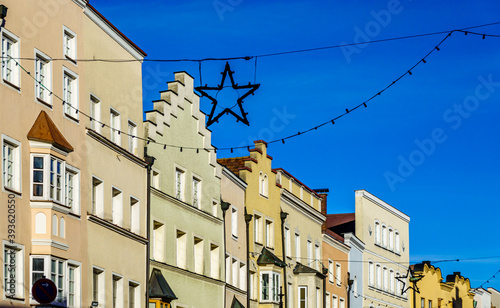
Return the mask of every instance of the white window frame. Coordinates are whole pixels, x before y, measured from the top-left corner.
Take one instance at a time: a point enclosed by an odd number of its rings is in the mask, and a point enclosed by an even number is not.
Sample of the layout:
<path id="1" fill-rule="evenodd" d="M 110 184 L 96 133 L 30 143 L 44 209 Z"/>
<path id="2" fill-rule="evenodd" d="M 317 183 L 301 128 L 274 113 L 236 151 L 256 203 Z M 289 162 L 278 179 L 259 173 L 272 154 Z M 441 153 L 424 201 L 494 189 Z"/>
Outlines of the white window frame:
<path id="1" fill-rule="evenodd" d="M 138 127 L 136 123 L 129 119 L 127 123 L 128 123 L 127 127 L 129 136 L 128 137 L 128 151 L 134 155 L 138 156 Z"/>
<path id="2" fill-rule="evenodd" d="M 116 145 L 121 146 L 121 133 L 120 135 L 121 129 L 121 115 L 117 110 L 112 107 L 110 107 L 110 138 L 111 142 L 115 143 Z"/>
<path id="3" fill-rule="evenodd" d="M 308 287 L 306 286 L 298 286 L 297 298 L 298 300 L 298 306 L 296 306 L 301 308 L 301 302 L 305 303 L 305 304 L 304 308 L 307 308 L 308 306 Z M 304 292 L 305 298 L 301 298 L 301 290 L 305 290 Z"/>
<path id="4" fill-rule="evenodd" d="M 174 197 L 179 200 L 184 201 L 185 199 L 185 187 L 186 169 L 183 168 L 178 166 L 175 166 L 174 173 L 174 184 L 175 182 L 174 191 Z"/>
<path id="5" fill-rule="evenodd" d="M 296 261 L 298 262 L 302 262 L 301 257 L 301 243 L 300 234 L 296 232 L 295 235 L 295 253 Z"/>
<path id="6" fill-rule="evenodd" d="M 369 260 L 368 267 L 368 285 L 371 286 L 375 286 L 375 266 L 373 261 L 371 260 Z"/>
<path id="7" fill-rule="evenodd" d="M 231 207 L 231 231 L 232 239 L 237 240 L 238 240 L 238 210 L 233 204 Z"/>
<path id="8" fill-rule="evenodd" d="M 345 299 L 341 297 L 339 299 L 339 308 L 345 308 Z"/>
<path id="9" fill-rule="evenodd" d="M 196 208 L 201 209 L 202 203 L 201 196 L 202 198 L 202 181 L 200 177 L 194 176 L 193 175 L 192 182 L 192 197 L 193 201 L 192 205 Z"/>
<path id="10" fill-rule="evenodd" d="M 382 247 L 387 248 L 388 234 L 388 229 L 386 225 L 384 224 L 382 224 Z"/>
<path id="11" fill-rule="evenodd" d="M 48 56 L 39 50 L 35 49 L 34 56 L 35 54 L 35 59 L 34 63 L 35 67 L 34 72 L 35 70 L 35 96 L 36 100 L 44 104 L 52 106 L 52 94 L 51 96 L 52 88 L 52 59 Z"/>
<path id="12" fill-rule="evenodd" d="M 77 38 L 76 33 L 71 30 L 65 26 L 63 24 L 63 55 L 69 60 L 73 63 L 76 64 L 77 60 Z"/>
<path id="13" fill-rule="evenodd" d="M 204 242 L 204 238 L 203 238 L 199 236 L 194 236 L 193 239 L 193 247 L 194 267 L 194 271 L 199 274 L 204 275 L 205 259 Z"/>
<path id="14" fill-rule="evenodd" d="M 374 236 L 375 240 L 375 244 L 381 244 L 381 226 L 380 222 L 376 221 L 375 220 Z"/>
<path id="15" fill-rule="evenodd" d="M 274 243 L 275 245 L 274 238 L 275 240 L 274 227 L 274 221 L 272 218 L 266 217 L 265 220 L 264 230 L 265 232 L 265 246 L 269 248 L 274 248 Z"/>
<path id="16" fill-rule="evenodd" d="M 340 287 L 342 283 L 341 281 L 342 275 L 342 268 L 341 263 L 336 262 L 336 275 L 335 273 L 336 279 L 336 285 Z"/>
<path id="17" fill-rule="evenodd" d="M 105 269 L 95 266 L 93 266 L 92 271 L 92 301 L 97 300 L 98 303 L 103 306 L 105 305 L 106 293 L 106 288 Z M 94 282 L 94 275 L 98 276 L 97 277 L 97 288 L 95 287 Z M 97 291 L 97 298 L 94 298 L 94 291 Z"/>
<path id="18" fill-rule="evenodd" d="M 332 294 L 332 308 L 338 308 L 338 297 L 334 294 Z"/>
<path id="19" fill-rule="evenodd" d="M 15 243 L 12 243 L 6 240 L 2 240 L 2 255 L 3 263 L 2 267 L 3 275 L 3 288 L 6 299 L 7 298 L 21 299 L 24 298 L 24 263 L 25 250 L 23 245 Z M 11 290 L 10 285 L 12 281 L 11 279 L 15 280 L 13 284 L 15 292 L 14 293 L 8 292 Z M 9 261 L 5 258 L 6 250 L 10 257 Z M 14 255 L 14 261 L 11 265 L 10 260 L 12 260 L 12 255 Z M 11 277 L 12 273 L 12 268 L 14 272 L 14 277 Z M 14 250 L 14 254 L 10 253 Z"/>
<path id="20" fill-rule="evenodd" d="M 160 190 L 160 172 L 158 169 L 152 168 L 152 172 L 151 176 L 152 176 L 151 182 L 151 186 L 156 189 L 159 190 Z"/>
<path id="21" fill-rule="evenodd" d="M 59 204 L 67 207 L 65 203 L 65 199 L 66 171 L 67 166 L 65 161 L 59 158 L 49 154 L 30 153 L 30 171 L 31 195 L 32 200 L 45 200 Z M 33 188 L 34 184 L 34 157 L 38 157 L 42 158 L 43 164 L 43 169 L 37 169 L 37 171 L 42 171 L 42 181 L 43 179 L 42 188 L 42 196 L 35 196 Z M 60 163 L 61 177 L 60 181 L 61 187 L 57 186 L 57 181 L 54 182 L 54 186 L 50 181 L 51 175 L 51 168 L 53 162 Z M 60 191 L 60 200 L 56 197 L 58 188 Z M 77 170 L 76 168 L 72 168 L 73 171 Z M 53 195 L 51 198 L 51 191 Z"/>
<path id="22" fill-rule="evenodd" d="M 65 184 L 64 182 L 65 191 L 64 204 L 68 207 L 73 214 L 80 215 L 80 170 L 70 165 L 66 164 L 65 173 Z M 69 181 L 69 177 L 71 174 L 73 177 L 73 186 L 72 191 L 73 195 L 72 204 L 69 204 L 69 188 L 70 190 Z"/>
<path id="23" fill-rule="evenodd" d="M 261 213 L 255 212 L 254 213 L 254 238 L 254 242 L 259 244 L 262 245 L 263 243 L 263 224 L 262 224 L 264 217 Z"/>
<path id="24" fill-rule="evenodd" d="M 333 260 L 329 259 L 328 260 L 328 271 L 329 283 L 333 284 L 334 282 L 334 264 Z"/>
<path id="25" fill-rule="evenodd" d="M 212 214 L 214 217 L 218 217 L 218 207 L 219 209 L 218 202 L 214 199 L 212 199 Z"/>
<path id="26" fill-rule="evenodd" d="M 165 224 L 153 218 L 153 229 L 151 241 L 152 247 L 152 258 L 157 261 L 161 262 L 165 262 L 165 249 L 166 245 L 165 240 Z"/>
<path id="27" fill-rule="evenodd" d="M 291 234 L 290 227 L 286 226 L 285 227 L 285 245 L 286 245 L 285 249 L 286 257 L 291 258 Z"/>
<path id="28" fill-rule="evenodd" d="M 20 38 L 15 35 L 2 27 L 2 79 L 2 83 L 7 85 L 13 88 L 18 91 L 20 90 L 20 84 L 21 80 L 20 75 L 20 67 L 16 64 L 16 60 L 18 63 L 20 56 Z M 6 50 L 7 46 L 10 42 L 11 45 L 10 50 L 10 57 L 14 59 L 9 59 Z M 9 77 L 7 76 L 7 72 L 10 72 Z"/>
<path id="29" fill-rule="evenodd" d="M 101 134 L 102 123 L 101 110 L 101 102 L 100 98 L 95 95 L 91 93 L 90 94 L 90 118 L 91 116 L 90 124 L 90 128 L 94 130 L 96 132 L 100 134 Z"/>
<path id="30" fill-rule="evenodd" d="M 41 274 L 51 280 L 55 283 L 58 290 L 62 290 L 62 292 L 58 292 L 58 296 L 55 301 L 67 301 L 68 281 L 68 263 L 73 265 L 80 264 L 70 260 L 63 260 L 58 257 L 50 255 L 30 255 L 30 286 L 34 285 L 33 276 L 33 259 L 43 259 L 44 268 Z M 53 280 L 52 273 L 52 261 L 56 261 L 56 268 L 55 277 Z M 61 285 L 59 285 L 58 277 L 61 276 L 62 278 Z M 62 275 L 59 269 L 60 269 L 59 264 L 62 264 Z M 32 298 L 32 295 L 30 291 L 30 298 Z M 31 286 L 29 289 L 31 290 Z"/>
<path id="31" fill-rule="evenodd" d="M 140 217 L 141 211 L 141 205 L 139 199 L 131 195 L 129 198 L 130 207 L 128 208 L 130 209 L 129 216 L 130 231 L 137 234 L 140 234 L 141 227 L 140 223 L 141 221 Z"/>
<path id="32" fill-rule="evenodd" d="M 320 270 L 321 256 L 321 250 L 319 245 L 317 244 L 316 243 L 314 247 L 315 251 L 315 254 L 314 259 L 315 257 L 314 263 L 315 261 L 315 267 L 313 267 L 317 270 Z"/>
<path id="33" fill-rule="evenodd" d="M 313 252 L 312 241 L 311 239 L 307 239 L 306 246 L 307 259 L 306 260 L 307 262 L 305 263 L 309 266 L 311 266 L 312 261 L 313 257 Z"/>
<path id="34" fill-rule="evenodd" d="M 112 209 L 112 222 L 120 227 L 123 226 L 123 216 L 124 211 L 123 194 L 123 190 L 120 189 L 114 186 L 113 185 L 111 189 Z M 115 191 L 117 192 L 115 195 Z"/>
<path id="35" fill-rule="evenodd" d="M 179 229 L 177 229 L 176 232 L 176 266 L 180 268 L 185 269 L 187 268 L 187 232 Z M 183 259 L 180 258 L 183 257 Z"/>
<path id="36" fill-rule="evenodd" d="M 281 276 L 279 273 L 272 271 L 261 271 L 260 274 L 260 301 L 263 302 L 267 302 L 278 303 L 279 301 L 279 288 L 281 284 Z M 268 298 L 265 298 L 263 292 L 263 277 L 264 275 L 268 275 Z"/>
<path id="37" fill-rule="evenodd" d="M 241 290 L 245 290 L 246 288 L 246 264 L 243 262 L 239 262 L 239 287 Z"/>
<path id="38" fill-rule="evenodd" d="M 67 301 L 68 307 L 72 308 L 76 308 L 81 307 L 81 263 L 73 260 L 68 260 L 67 265 L 67 288 L 66 288 L 68 296 L 67 297 Z M 71 288 L 70 269 L 74 269 L 74 288 L 73 292 L 74 300 L 74 305 L 70 305 L 70 292 Z"/>
<path id="39" fill-rule="evenodd" d="M 67 68 L 63 66 L 62 75 L 63 79 L 63 90 L 64 110 L 64 114 L 71 119 L 78 120 L 79 116 L 78 114 L 79 104 L 79 78 L 77 74 Z M 68 86 L 71 87 L 71 93 L 68 93 Z"/>
<path id="40" fill-rule="evenodd" d="M 112 308 L 123 308 L 124 306 L 124 301 L 123 282 L 123 276 L 119 274 L 117 274 L 113 272 L 112 275 Z M 116 285 L 115 287 L 115 283 L 116 281 Z"/>
<path id="41" fill-rule="evenodd" d="M 376 271 L 375 273 L 375 277 L 376 279 L 375 284 L 377 289 L 382 289 L 383 282 L 382 279 L 382 269 L 381 265 L 377 263 L 375 266 Z"/>
<path id="42" fill-rule="evenodd" d="M 3 134 L 1 135 L 2 143 L 2 188 L 15 192 L 20 195 L 22 191 L 21 178 L 22 180 L 21 153 L 21 142 L 20 142 Z M 7 181 L 6 164 L 8 164 L 7 159 L 5 156 L 5 147 L 8 147 L 12 149 L 12 186 L 7 185 Z"/>
<path id="43" fill-rule="evenodd" d="M 91 208 L 90 206 L 91 213 L 102 218 L 104 215 L 104 185 L 103 180 L 99 178 L 94 175 L 92 175 L 92 179 L 91 183 L 92 187 L 91 198 Z M 93 184 L 97 182 L 97 185 Z"/>
<path id="44" fill-rule="evenodd" d="M 128 285 L 129 287 L 129 297 L 128 306 L 134 308 L 140 308 L 141 306 L 141 298 L 140 296 L 141 292 L 140 283 L 136 281 L 130 280 L 129 281 Z M 133 292 L 134 305 L 131 305 L 130 301 L 132 297 L 132 295 L 130 292 L 132 289 L 134 293 Z"/>
<path id="45" fill-rule="evenodd" d="M 220 275 L 220 266 L 219 262 L 220 256 L 220 246 L 214 243 L 210 243 L 210 277 L 211 277 L 215 279 L 219 279 Z"/>
<path id="46" fill-rule="evenodd" d="M 400 234 L 398 230 L 396 230 L 394 231 L 395 237 L 395 252 L 399 254 L 400 252 Z"/>

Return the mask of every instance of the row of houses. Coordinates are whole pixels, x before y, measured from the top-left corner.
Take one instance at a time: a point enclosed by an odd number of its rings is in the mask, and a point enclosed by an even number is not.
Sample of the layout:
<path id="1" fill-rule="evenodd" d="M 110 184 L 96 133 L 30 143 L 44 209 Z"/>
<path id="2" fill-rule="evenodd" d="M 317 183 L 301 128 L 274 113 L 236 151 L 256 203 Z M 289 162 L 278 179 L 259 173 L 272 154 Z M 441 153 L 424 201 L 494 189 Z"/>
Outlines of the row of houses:
<path id="1" fill-rule="evenodd" d="M 220 158 L 211 143 L 211 133 L 205 126 L 205 116 L 200 110 L 200 97 L 193 89 L 194 78 L 184 71 L 176 73 L 150 111 L 143 113 L 141 64 L 146 54 L 114 26 L 88 2 L 83 0 L 36 1 L 29 5 L 22 1 L 6 0 L 1 8 L 8 8 L 8 16 L 3 16 L 0 124 L 2 151 L 2 188 L 0 194 L 2 254 L 2 286 L 0 306 L 23 307 L 39 305 L 31 291 L 33 284 L 42 277 L 50 278 L 57 286 L 57 298 L 51 305 L 59 307 L 199 308 L 206 307 L 282 307 L 311 308 L 382 307 L 412 307 L 412 292 L 401 292 L 408 280 L 403 278 L 409 267 L 409 216 L 364 190 L 355 191 L 355 214 L 326 214 L 336 210 L 327 204 L 329 190 L 311 188 L 280 166 L 274 166 L 265 141 L 257 141 L 244 157 Z M 427 271 L 430 264 L 413 268 Z M 121 59 L 119 63 L 97 59 Z"/>

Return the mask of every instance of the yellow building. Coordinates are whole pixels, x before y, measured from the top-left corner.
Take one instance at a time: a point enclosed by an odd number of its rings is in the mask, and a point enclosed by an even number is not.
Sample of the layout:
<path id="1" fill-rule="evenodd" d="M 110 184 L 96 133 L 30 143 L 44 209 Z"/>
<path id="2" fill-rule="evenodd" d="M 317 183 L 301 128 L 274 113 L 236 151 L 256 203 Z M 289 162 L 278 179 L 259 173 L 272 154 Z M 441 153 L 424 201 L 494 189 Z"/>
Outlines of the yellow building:
<path id="1" fill-rule="evenodd" d="M 31 294 L 31 287 L 35 281 L 44 276 L 54 281 L 57 288 L 56 304 L 62 307 L 90 307 L 93 301 L 99 307 L 117 305 L 135 307 L 145 306 L 146 267 L 144 262 L 137 264 L 136 259 L 144 260 L 146 256 L 146 171 L 141 142 L 121 132 L 137 135 L 142 129 L 141 63 L 146 54 L 120 32 L 95 9 L 84 0 L 30 1 L 5 0 L 1 3 L 9 9 L 1 30 L 2 42 L 2 68 L 0 82 L 0 127 L 2 150 L 0 208 L 2 218 L 12 214 L 9 224 L 0 223 L 0 236 L 2 240 L 2 288 L 0 296 L 0 306 L 23 307 L 38 304 Z M 116 66 L 104 63 L 79 61 L 94 58 L 131 59 L 130 63 Z"/>
<path id="2" fill-rule="evenodd" d="M 416 284 L 420 293 L 414 293 L 412 289 L 407 290 L 413 308 L 474 308 L 474 293 L 470 292 L 470 280 L 460 275 L 460 272 L 455 272 L 451 275 L 447 275 L 445 280 L 442 276 L 441 270 L 431 265 L 428 260 L 412 266 L 414 274 L 414 276 L 423 276 Z"/>

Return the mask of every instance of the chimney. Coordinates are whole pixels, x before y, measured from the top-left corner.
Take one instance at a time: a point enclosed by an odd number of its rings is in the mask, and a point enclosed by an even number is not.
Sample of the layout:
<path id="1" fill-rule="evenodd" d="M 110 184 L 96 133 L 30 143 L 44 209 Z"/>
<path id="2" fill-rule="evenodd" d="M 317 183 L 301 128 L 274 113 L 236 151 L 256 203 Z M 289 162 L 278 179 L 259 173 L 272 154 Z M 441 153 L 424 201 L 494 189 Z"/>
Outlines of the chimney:
<path id="1" fill-rule="evenodd" d="M 327 214 L 327 198 L 329 190 L 330 189 L 314 189 L 315 192 L 322 198 L 321 205 L 321 213 L 326 216 Z M 322 231 L 323 233 L 326 229 L 326 220 L 322 225 Z"/>

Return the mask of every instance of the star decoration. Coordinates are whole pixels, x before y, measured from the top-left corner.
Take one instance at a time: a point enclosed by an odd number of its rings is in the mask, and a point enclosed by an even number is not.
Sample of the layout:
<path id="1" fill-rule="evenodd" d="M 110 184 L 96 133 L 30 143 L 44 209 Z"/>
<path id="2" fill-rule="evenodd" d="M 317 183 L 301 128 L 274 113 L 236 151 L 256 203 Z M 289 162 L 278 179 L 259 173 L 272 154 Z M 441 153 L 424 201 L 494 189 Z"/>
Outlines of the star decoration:
<path id="1" fill-rule="evenodd" d="M 253 95 L 256 90 L 260 87 L 260 84 L 251 84 L 250 82 L 246 85 L 241 86 L 234 82 L 234 78 L 233 77 L 234 71 L 231 71 L 230 67 L 228 62 L 226 62 L 225 68 L 222 73 L 222 78 L 221 82 L 217 87 L 203 86 L 195 87 L 195 89 L 201 93 L 203 98 L 203 96 L 209 98 L 212 102 L 212 108 L 206 125 L 207 127 L 216 122 L 217 122 L 220 117 L 225 114 L 232 114 L 237 120 L 242 122 L 247 125 L 249 125 L 249 122 L 247 118 L 247 114 L 244 110 L 242 104 L 244 99 L 251 94 Z M 211 90 L 221 91 L 224 87 L 225 80 L 228 74 L 231 82 L 231 86 L 234 90 L 245 89 L 249 89 L 245 94 L 237 99 L 237 104 L 239 108 L 241 116 L 235 112 L 230 108 L 225 108 L 224 110 L 214 117 L 215 110 L 218 103 L 217 99 L 207 93 L 206 91 Z"/>
<path id="2" fill-rule="evenodd" d="M 408 268 L 408 270 L 406 274 L 406 276 L 399 276 L 395 278 L 402 283 L 401 296 L 405 293 L 410 289 L 412 289 L 418 293 L 420 293 L 417 284 L 417 282 L 421 280 L 424 276 L 422 275 L 415 275 L 411 268 Z M 410 282 L 413 282 L 413 286 L 409 285 L 406 288 L 406 279 L 408 279 L 409 277 Z"/>

